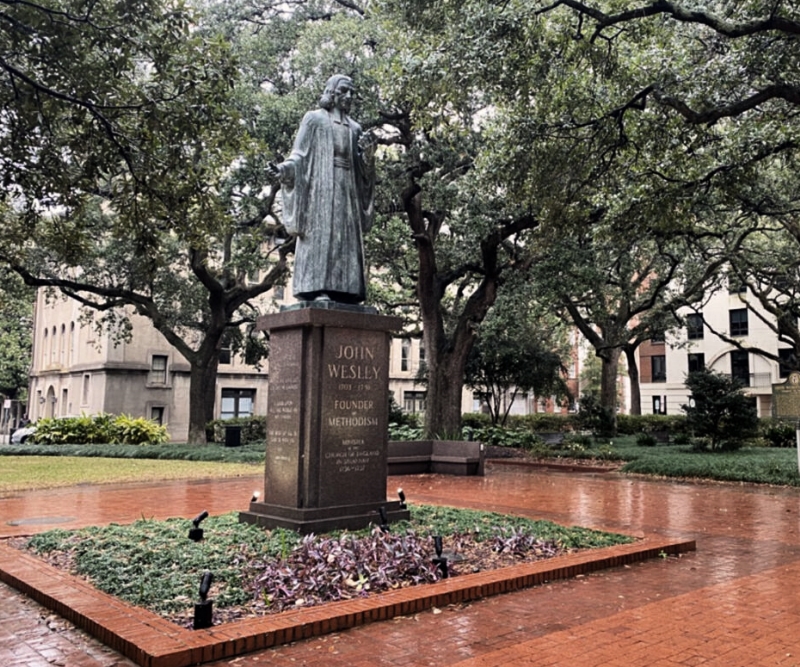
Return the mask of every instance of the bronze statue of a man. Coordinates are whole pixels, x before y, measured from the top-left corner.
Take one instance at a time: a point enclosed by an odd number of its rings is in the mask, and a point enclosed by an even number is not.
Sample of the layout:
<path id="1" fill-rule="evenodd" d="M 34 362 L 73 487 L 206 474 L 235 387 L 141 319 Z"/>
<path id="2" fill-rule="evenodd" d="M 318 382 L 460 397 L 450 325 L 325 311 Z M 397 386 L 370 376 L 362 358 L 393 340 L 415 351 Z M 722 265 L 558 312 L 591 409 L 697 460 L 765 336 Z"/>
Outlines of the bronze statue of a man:
<path id="1" fill-rule="evenodd" d="M 335 75 L 329 79 L 319 103 L 320 108 L 306 114 L 302 121 L 290 157 L 278 165 L 270 165 L 269 170 L 272 177 L 280 180 L 282 187 L 284 224 L 288 232 L 297 236 L 293 285 L 293 294 L 300 300 L 327 300 L 355 304 L 364 301 L 366 292 L 363 236 L 371 227 L 373 219 L 374 167 L 375 139 L 348 115 L 355 90 L 351 79 L 343 75 Z"/>

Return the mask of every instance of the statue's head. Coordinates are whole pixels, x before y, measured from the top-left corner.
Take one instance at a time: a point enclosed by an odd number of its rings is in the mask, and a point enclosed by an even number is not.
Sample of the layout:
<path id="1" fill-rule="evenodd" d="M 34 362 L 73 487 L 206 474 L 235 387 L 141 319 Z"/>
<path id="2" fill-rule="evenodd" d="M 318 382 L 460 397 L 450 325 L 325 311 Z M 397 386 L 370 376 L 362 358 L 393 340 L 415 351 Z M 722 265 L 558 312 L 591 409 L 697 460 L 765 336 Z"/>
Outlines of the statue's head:
<path id="1" fill-rule="evenodd" d="M 338 74 L 331 77 L 327 82 L 323 93 L 319 101 L 319 107 L 329 110 L 334 107 L 334 93 L 339 85 L 344 82 L 350 85 L 351 88 L 355 88 L 351 78 L 345 75 Z"/>

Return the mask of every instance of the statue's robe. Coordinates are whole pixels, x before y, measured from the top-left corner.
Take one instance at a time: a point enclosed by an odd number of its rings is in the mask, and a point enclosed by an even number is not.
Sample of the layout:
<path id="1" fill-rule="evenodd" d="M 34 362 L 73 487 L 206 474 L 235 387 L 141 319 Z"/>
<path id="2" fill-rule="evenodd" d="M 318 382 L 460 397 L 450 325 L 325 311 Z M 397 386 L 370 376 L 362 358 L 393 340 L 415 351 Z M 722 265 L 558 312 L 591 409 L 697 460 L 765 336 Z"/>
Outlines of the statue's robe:
<path id="1" fill-rule="evenodd" d="M 283 219 L 288 232 L 297 235 L 294 269 L 293 292 L 298 299 L 309 300 L 324 294 L 336 301 L 359 303 L 365 299 L 366 290 L 363 245 L 363 236 L 371 227 L 374 217 L 374 175 L 363 159 L 358 144 L 362 131 L 360 126 L 349 117 L 335 129 L 332 114 L 323 108 L 306 114 L 299 129 L 291 155 L 282 166 Z"/>

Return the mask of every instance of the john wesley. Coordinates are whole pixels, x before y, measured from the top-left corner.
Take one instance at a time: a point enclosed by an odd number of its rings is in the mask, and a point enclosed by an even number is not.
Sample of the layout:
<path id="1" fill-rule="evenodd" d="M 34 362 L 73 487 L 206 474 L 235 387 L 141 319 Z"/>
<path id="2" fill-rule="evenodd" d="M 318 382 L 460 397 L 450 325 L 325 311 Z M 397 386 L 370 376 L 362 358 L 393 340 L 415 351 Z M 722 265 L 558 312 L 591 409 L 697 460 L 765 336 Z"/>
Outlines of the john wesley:
<path id="1" fill-rule="evenodd" d="M 306 114 L 302 121 L 290 157 L 278 166 L 270 166 L 270 175 L 281 180 L 282 187 L 284 224 L 289 233 L 297 236 L 293 285 L 293 294 L 300 300 L 327 300 L 355 304 L 365 300 L 365 272 L 363 246 L 363 236 L 371 227 L 373 220 L 374 166 L 375 141 L 373 135 L 362 133 L 361 126 L 348 116 L 355 90 L 351 79 L 343 75 L 335 75 L 329 79 L 319 103 L 320 108 Z"/>

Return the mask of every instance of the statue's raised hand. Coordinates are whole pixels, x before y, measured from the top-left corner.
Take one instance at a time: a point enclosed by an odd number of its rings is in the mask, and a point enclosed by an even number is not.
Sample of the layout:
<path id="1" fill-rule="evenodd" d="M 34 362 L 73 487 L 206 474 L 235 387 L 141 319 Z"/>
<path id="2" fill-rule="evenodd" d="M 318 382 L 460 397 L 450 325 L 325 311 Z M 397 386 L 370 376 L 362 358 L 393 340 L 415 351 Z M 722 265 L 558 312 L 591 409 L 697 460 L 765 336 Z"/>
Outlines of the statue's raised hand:
<path id="1" fill-rule="evenodd" d="M 273 162 L 268 162 L 266 172 L 268 179 L 274 182 L 280 181 L 281 177 L 281 171 L 280 166 Z"/>
<path id="2" fill-rule="evenodd" d="M 266 169 L 268 179 L 273 182 L 279 182 L 286 185 L 292 186 L 294 182 L 294 165 L 289 161 L 278 164 L 273 162 L 269 162 Z"/>
<path id="3" fill-rule="evenodd" d="M 377 138 L 372 131 L 367 131 L 360 136 L 358 140 L 358 145 L 360 149 L 365 156 L 373 156 L 377 143 Z"/>

